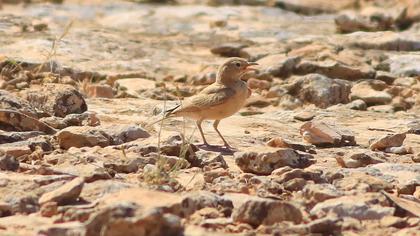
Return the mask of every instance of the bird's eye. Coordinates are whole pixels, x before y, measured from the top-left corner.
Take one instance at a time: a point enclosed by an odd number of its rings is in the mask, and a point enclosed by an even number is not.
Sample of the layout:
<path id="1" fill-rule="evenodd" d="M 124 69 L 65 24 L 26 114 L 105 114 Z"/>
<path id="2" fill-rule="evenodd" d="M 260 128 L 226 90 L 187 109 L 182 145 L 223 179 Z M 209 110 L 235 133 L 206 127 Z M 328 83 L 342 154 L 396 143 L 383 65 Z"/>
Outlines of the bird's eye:
<path id="1" fill-rule="evenodd" d="M 238 61 L 235 65 L 237 65 L 235 66 L 239 68 L 241 65 Z"/>

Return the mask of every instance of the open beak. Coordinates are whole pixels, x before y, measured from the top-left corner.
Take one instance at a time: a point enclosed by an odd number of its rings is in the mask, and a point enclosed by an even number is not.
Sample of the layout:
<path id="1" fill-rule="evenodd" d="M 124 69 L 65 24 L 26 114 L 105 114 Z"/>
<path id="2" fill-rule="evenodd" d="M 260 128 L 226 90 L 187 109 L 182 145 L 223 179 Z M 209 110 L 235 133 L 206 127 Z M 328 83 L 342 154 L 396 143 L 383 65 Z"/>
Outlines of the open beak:
<path id="1" fill-rule="evenodd" d="M 245 68 L 245 71 L 256 71 L 257 69 L 251 67 L 251 66 L 256 65 L 260 65 L 258 63 L 254 62 L 248 62 L 248 64 Z"/>

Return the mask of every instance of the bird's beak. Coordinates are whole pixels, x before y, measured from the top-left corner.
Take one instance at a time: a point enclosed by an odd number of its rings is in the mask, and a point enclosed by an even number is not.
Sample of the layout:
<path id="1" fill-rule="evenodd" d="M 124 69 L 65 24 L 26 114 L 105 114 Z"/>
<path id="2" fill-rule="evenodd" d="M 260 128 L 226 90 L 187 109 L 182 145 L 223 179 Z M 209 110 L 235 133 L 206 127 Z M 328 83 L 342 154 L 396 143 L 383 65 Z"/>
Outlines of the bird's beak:
<path id="1" fill-rule="evenodd" d="M 257 69 L 251 67 L 251 66 L 256 65 L 260 65 L 258 63 L 254 62 L 247 62 L 247 66 L 245 67 L 245 71 L 256 71 Z"/>

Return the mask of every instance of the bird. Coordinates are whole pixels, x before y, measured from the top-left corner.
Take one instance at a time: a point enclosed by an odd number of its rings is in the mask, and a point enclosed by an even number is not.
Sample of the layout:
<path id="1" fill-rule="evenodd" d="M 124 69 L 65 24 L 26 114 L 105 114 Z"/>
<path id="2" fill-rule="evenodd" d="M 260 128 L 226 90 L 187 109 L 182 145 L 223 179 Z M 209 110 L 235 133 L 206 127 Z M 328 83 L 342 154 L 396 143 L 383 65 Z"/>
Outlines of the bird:
<path id="1" fill-rule="evenodd" d="M 211 146 L 206 139 L 201 125 L 204 120 L 214 120 L 213 127 L 222 140 L 226 148 L 232 149 L 221 133 L 218 129 L 218 126 L 221 120 L 233 115 L 243 107 L 246 101 L 251 95 L 251 90 L 245 81 L 241 80 L 242 76 L 251 71 L 255 71 L 257 69 L 250 67 L 258 64 L 254 62 L 250 62 L 242 58 L 233 57 L 226 60 L 218 69 L 215 82 L 202 90 L 197 94 L 185 99 L 183 103 L 172 108 L 166 111 L 163 120 L 172 117 L 182 117 L 191 119 L 195 121 L 203 141 L 203 145 L 207 146 Z"/>

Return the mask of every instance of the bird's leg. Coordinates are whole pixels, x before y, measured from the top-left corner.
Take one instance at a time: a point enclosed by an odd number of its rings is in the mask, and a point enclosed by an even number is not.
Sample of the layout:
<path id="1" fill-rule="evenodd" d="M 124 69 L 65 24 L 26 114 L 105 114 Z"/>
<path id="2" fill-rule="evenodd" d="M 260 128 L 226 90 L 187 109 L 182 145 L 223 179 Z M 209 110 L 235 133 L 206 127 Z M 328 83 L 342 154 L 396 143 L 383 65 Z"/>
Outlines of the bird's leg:
<path id="1" fill-rule="evenodd" d="M 210 146 L 207 142 L 204 135 L 201 125 L 203 120 L 197 120 L 196 123 L 198 128 L 203 140 L 204 145 L 209 146 Z"/>
<path id="2" fill-rule="evenodd" d="M 230 149 L 232 149 L 232 148 L 227 142 L 222 135 L 218 129 L 218 126 L 220 122 L 220 120 L 215 120 L 215 123 L 214 121 L 213 126 L 215 130 L 223 141 L 225 146 L 226 147 Z"/>

